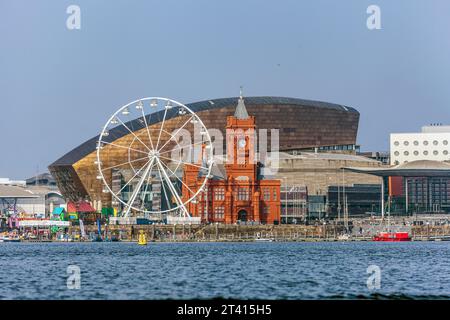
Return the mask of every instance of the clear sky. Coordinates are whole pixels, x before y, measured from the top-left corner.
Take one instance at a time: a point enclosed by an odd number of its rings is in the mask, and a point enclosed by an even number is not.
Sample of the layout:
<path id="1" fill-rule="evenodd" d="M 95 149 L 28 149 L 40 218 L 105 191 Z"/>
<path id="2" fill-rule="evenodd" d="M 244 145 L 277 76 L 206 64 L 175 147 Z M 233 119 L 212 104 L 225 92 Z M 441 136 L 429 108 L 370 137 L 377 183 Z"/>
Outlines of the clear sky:
<path id="1" fill-rule="evenodd" d="M 110 114 L 123 104 L 143 96 L 166 96 L 185 103 L 206 99 L 236 96 L 242 84 L 246 96 L 271 95 L 320 100 L 352 106 L 361 113 L 358 141 L 363 150 L 388 150 L 389 132 L 419 131 L 422 125 L 433 123 L 450 123 L 450 1 L 388 0 L 245 1 L 180 0 L 176 1 L 100 0 L 44 1 L 0 0 L 0 176 L 21 179 L 45 170 L 50 163 L 99 132 Z M 67 6 L 77 4 L 81 10 L 81 30 L 69 30 L 66 26 Z M 381 8 L 381 30 L 368 30 L 366 8 L 373 3 Z"/>

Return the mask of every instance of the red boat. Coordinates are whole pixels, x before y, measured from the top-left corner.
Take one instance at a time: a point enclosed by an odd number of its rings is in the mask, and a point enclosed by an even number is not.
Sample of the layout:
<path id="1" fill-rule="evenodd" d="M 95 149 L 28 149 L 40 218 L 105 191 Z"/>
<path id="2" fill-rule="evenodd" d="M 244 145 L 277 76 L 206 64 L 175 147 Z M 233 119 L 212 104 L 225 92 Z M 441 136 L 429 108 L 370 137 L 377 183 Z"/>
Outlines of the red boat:
<path id="1" fill-rule="evenodd" d="M 404 241 L 411 241 L 411 237 L 410 237 L 408 232 L 381 232 L 374 236 L 373 241 L 395 242 Z"/>

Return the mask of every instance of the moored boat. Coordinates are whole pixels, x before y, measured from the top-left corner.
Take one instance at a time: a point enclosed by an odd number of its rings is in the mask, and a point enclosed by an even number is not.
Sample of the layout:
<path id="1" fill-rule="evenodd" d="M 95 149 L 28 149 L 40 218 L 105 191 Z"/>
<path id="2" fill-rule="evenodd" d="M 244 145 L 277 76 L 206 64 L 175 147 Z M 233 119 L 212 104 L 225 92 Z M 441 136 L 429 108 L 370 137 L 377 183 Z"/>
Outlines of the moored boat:
<path id="1" fill-rule="evenodd" d="M 11 237 L 5 236 L 0 238 L 0 242 L 20 242 L 21 240 L 20 238 L 16 237 Z"/>
<path id="2" fill-rule="evenodd" d="M 350 241 L 351 239 L 351 235 L 344 233 L 346 234 L 342 234 L 337 237 L 338 240 L 341 241 Z"/>
<path id="3" fill-rule="evenodd" d="M 271 238 L 255 238 L 255 241 L 258 242 L 272 242 L 275 240 Z"/>
<path id="4" fill-rule="evenodd" d="M 411 238 L 408 232 L 381 232 L 379 233 L 373 237 L 373 241 L 390 242 L 396 242 L 411 241 Z"/>

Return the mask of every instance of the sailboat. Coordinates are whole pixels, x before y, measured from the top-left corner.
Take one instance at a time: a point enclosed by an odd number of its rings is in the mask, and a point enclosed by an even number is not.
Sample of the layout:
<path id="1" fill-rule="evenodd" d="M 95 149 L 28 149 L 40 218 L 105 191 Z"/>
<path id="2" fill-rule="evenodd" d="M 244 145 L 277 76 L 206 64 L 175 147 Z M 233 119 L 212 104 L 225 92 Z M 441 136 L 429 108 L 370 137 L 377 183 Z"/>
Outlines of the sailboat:
<path id="1" fill-rule="evenodd" d="M 376 234 L 373 238 L 373 241 L 384 242 L 397 242 L 412 241 L 411 237 L 407 231 L 391 231 L 390 218 L 390 197 L 389 195 L 388 207 L 389 205 L 388 212 L 388 222 L 387 226 L 386 231 L 381 231 Z"/>
<path id="2" fill-rule="evenodd" d="M 343 213 L 344 225 L 345 233 L 339 235 L 337 238 L 340 241 L 350 241 L 351 239 L 351 234 L 349 229 L 348 216 L 349 218 L 348 207 L 348 198 L 346 194 L 345 187 L 345 172 L 343 168 L 342 170 L 342 201 Z M 338 187 L 338 221 L 340 221 L 340 211 L 341 207 L 339 189 Z"/>
<path id="3" fill-rule="evenodd" d="M 346 195 L 345 194 L 345 190 L 344 188 L 343 199 L 343 207 L 344 219 L 344 223 L 345 233 L 338 236 L 338 240 L 341 241 L 347 241 L 351 240 L 351 233 L 349 232 L 348 213 L 348 199 Z"/>

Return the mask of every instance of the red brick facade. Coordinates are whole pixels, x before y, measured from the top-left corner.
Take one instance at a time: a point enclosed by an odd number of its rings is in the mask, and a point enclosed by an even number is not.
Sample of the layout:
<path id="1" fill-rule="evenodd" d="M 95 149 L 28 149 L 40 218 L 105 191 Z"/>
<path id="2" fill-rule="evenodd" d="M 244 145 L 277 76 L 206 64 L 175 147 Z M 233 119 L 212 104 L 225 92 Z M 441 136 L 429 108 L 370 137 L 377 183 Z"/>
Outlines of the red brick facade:
<path id="1" fill-rule="evenodd" d="M 258 179 L 257 164 L 255 160 L 255 148 L 253 139 L 255 130 L 255 117 L 247 115 L 242 96 L 237 108 L 243 108 L 244 116 L 237 116 L 238 110 L 234 116 L 227 116 L 226 138 L 227 146 L 227 159 L 225 166 L 226 175 L 221 179 L 214 177 L 208 180 L 206 190 L 200 193 L 196 200 L 189 203 L 186 210 L 193 216 L 202 218 L 202 222 L 217 222 L 231 224 L 240 221 L 252 221 L 270 224 L 280 221 L 280 180 L 274 180 Z M 184 169 L 183 182 L 195 193 L 203 180 L 198 178 L 199 167 L 194 165 L 186 165 Z M 183 203 L 193 194 L 183 185 Z"/>

